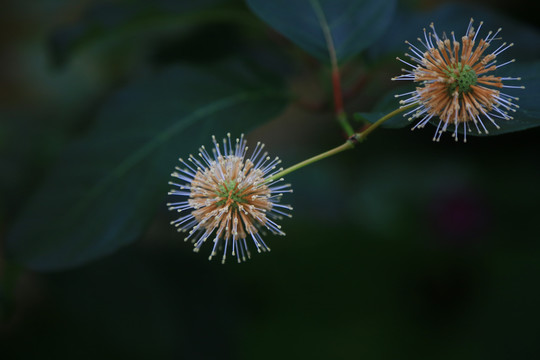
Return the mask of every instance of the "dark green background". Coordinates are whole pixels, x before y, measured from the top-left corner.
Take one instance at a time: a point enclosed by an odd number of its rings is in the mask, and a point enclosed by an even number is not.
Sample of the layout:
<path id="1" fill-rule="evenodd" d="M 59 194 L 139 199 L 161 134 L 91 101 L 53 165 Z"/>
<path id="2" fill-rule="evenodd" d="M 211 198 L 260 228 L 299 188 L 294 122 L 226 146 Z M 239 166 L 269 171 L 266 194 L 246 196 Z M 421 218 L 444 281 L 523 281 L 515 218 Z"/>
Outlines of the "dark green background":
<path id="1" fill-rule="evenodd" d="M 434 127 L 418 131 L 381 129 L 356 149 L 286 176 L 295 191 L 283 199 L 294 206 L 293 218 L 281 221 L 286 237 L 265 236 L 272 253 L 256 255 L 246 264 L 207 262 L 204 249 L 196 255 L 168 223 L 175 216 L 166 210 L 166 195 L 139 240 L 107 257 L 76 268 L 49 273 L 21 271 L 12 293 L 9 285 L 18 270 L 4 250 L 0 254 L 0 268 L 3 284 L 0 358 L 5 359 L 261 359 L 289 358 L 342 359 L 532 359 L 540 356 L 540 230 L 540 193 L 539 128 L 493 137 L 470 137 L 467 144 L 455 143 L 447 133 L 438 144 L 431 141 Z M 1 67 L 0 112 L 0 240 L 3 244 L 15 222 L 67 145 L 91 131 L 96 115 L 117 90 L 151 73 L 173 65 L 210 66 L 232 59 L 260 59 L 260 67 L 284 78 L 292 92 L 300 96 L 281 116 L 249 133 L 250 144 L 260 140 L 288 166 L 342 143 L 343 135 L 332 117 L 327 68 L 263 24 L 242 1 L 202 1 L 199 6 L 235 13 L 229 20 L 205 21 L 182 19 L 156 26 L 143 19 L 152 12 L 139 2 L 49 1 L 5 3 L 0 14 Z M 378 98 L 394 85 L 389 80 L 401 67 L 390 54 L 378 57 L 370 53 L 351 59 L 343 69 L 348 112 L 369 111 Z M 502 14 L 538 33 L 537 17 L 524 1 L 476 3 L 487 12 Z M 410 11 L 450 11 L 432 1 L 399 2 L 398 15 Z M 159 1 L 164 8 L 181 15 L 195 11 L 192 1 Z M 141 21 L 126 27 L 116 25 L 133 13 L 141 14 Z M 199 134 L 208 147 L 213 129 L 202 128 Z M 499 24 L 485 23 L 486 30 L 498 28 Z M 412 24 L 413 31 L 428 24 Z"/>

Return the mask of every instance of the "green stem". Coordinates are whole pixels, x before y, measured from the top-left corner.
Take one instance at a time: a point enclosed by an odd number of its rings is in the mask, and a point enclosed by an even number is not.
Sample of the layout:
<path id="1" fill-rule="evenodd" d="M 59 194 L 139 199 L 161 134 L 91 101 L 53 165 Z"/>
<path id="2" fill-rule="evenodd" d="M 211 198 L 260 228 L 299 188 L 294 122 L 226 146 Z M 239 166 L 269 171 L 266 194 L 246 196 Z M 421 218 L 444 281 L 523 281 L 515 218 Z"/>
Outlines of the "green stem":
<path id="1" fill-rule="evenodd" d="M 270 177 L 267 181 L 268 182 L 275 180 L 281 177 L 294 171 L 310 164 L 331 156 L 339 153 L 346 150 L 354 148 L 354 142 L 348 139 L 345 143 L 335 148 L 315 156 L 294 165 Z"/>
<path id="2" fill-rule="evenodd" d="M 316 14 L 324 36 L 330 58 L 331 68 L 332 87 L 333 91 L 335 112 L 337 120 L 344 131 L 346 132 L 347 136 L 351 136 L 355 133 L 353 128 L 347 119 L 347 115 L 344 109 L 343 97 L 341 87 L 340 74 L 337 55 L 330 28 L 324 13 L 318 1 L 316 0 L 311 0 L 311 4 Z"/>
<path id="3" fill-rule="evenodd" d="M 337 114 L 337 117 L 338 121 L 342 128 L 348 136 L 352 136 L 356 133 L 355 132 L 348 120 L 345 111 L 341 111 L 341 112 Z"/>
<path id="4" fill-rule="evenodd" d="M 347 150 L 354 148 L 356 143 L 363 141 L 367 136 L 369 134 L 383 123 L 394 116 L 417 105 L 416 103 L 400 108 L 399 108 L 384 116 L 379 119 L 362 132 L 360 133 L 354 133 L 346 142 L 339 146 L 303 161 L 283 170 L 268 178 L 266 181 L 269 182 L 273 181 L 282 177 L 305 166 Z"/>
<path id="5" fill-rule="evenodd" d="M 362 141 L 373 131 L 386 121 L 393 117 L 394 116 L 402 112 L 417 106 L 417 103 L 413 103 L 411 104 L 397 109 L 393 111 L 382 117 L 372 124 L 366 129 L 363 132 L 354 134 L 354 137 L 357 142 L 361 142 Z"/>

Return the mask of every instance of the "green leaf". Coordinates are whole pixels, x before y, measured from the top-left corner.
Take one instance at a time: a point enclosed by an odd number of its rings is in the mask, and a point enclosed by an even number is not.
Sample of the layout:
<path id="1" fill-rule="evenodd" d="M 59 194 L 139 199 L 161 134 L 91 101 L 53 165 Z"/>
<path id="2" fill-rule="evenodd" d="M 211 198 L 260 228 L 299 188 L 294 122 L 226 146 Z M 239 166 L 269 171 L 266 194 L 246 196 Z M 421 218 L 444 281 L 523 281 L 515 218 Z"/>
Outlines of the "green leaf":
<path id="1" fill-rule="evenodd" d="M 107 53 L 116 49 L 115 54 L 123 52 L 128 56 L 140 52 L 146 53 L 148 49 L 161 45 L 163 40 L 170 38 L 172 33 L 176 41 L 183 38 L 196 26 L 202 24 L 229 22 L 238 24 L 241 20 L 241 14 L 230 7 L 223 6 L 224 0 L 199 0 L 195 2 L 167 0 L 150 1 L 140 0 L 101 3 L 93 4 L 86 9 L 77 22 L 61 27 L 54 32 L 51 39 L 53 61 L 59 65 L 64 65 L 68 59 L 77 53 L 86 50 Z"/>
<path id="2" fill-rule="evenodd" d="M 399 11 L 380 39 L 369 49 L 368 53 L 372 59 L 376 61 L 383 56 L 399 56 L 408 51 L 408 46 L 403 42 L 407 40 L 416 45 L 420 43 L 415 39 L 419 37 L 423 38 L 423 28 L 429 30 L 429 25 L 433 22 L 440 36 L 444 31 L 449 37 L 453 30 L 457 39 L 464 35 L 471 17 L 475 19 L 475 27 L 477 28 L 480 21 L 484 22 L 478 36 L 485 37 L 490 30 L 495 31 L 499 28 L 503 28 L 499 34 L 503 41 L 515 44 L 512 48 L 502 54 L 498 59 L 502 63 L 505 58 L 511 59 L 515 58 L 519 61 L 534 61 L 540 58 L 540 32 L 535 28 L 495 12 L 489 8 L 468 4 L 447 4 L 428 12 Z"/>
<path id="3" fill-rule="evenodd" d="M 287 96 L 282 89 L 249 73 L 244 67 L 230 67 L 204 71 L 190 67 L 174 67 L 156 75 L 139 80 L 114 95 L 101 111 L 92 130 L 83 138 L 75 142 L 68 148 L 25 208 L 9 234 L 6 245 L 7 253 L 16 261 L 32 269 L 48 271 L 73 267 L 107 255 L 137 239 L 159 207 L 164 209 L 169 175 L 176 164 L 179 156 L 185 157 L 210 141 L 210 135 L 223 136 L 230 130 L 234 137 L 277 115 L 287 103 Z"/>
<path id="4" fill-rule="evenodd" d="M 389 24 L 394 12 L 395 0 L 382 1 L 372 0 L 272 0 L 247 0 L 248 4 L 256 14 L 276 30 L 319 59 L 325 61 L 329 61 L 329 44 L 324 33 L 332 40 L 338 61 L 344 61 L 370 46 L 383 32 Z"/>

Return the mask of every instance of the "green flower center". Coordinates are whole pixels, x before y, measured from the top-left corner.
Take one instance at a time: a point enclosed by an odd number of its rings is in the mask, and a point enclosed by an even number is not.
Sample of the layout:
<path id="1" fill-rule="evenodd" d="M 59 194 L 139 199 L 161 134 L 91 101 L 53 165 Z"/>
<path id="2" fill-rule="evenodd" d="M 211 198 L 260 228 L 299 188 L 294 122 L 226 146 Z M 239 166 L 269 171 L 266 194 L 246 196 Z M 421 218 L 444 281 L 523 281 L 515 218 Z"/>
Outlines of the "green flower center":
<path id="1" fill-rule="evenodd" d="M 463 93 L 467 93 L 471 91 L 471 86 L 477 84 L 477 75 L 473 69 L 468 65 L 463 66 L 461 63 L 457 63 L 457 65 L 448 65 L 444 73 L 450 78 L 454 80 L 448 84 L 448 93 L 453 94 L 457 87 L 460 97 Z"/>
<path id="2" fill-rule="evenodd" d="M 231 205 L 234 209 L 238 207 L 238 203 L 247 203 L 246 199 L 240 195 L 242 193 L 242 189 L 239 189 L 235 180 L 229 180 L 219 185 L 218 190 L 216 194 L 221 200 L 217 204 L 218 206 L 222 206 L 226 204 L 229 200 L 233 200 Z"/>

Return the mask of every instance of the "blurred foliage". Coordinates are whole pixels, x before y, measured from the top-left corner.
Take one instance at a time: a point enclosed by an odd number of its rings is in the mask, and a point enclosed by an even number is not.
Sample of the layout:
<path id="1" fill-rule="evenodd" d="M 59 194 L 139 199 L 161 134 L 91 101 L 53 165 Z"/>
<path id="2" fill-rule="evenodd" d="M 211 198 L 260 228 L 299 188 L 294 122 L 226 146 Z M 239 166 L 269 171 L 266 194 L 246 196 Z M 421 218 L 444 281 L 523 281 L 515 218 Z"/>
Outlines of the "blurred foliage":
<path id="1" fill-rule="evenodd" d="M 449 135 L 433 145 L 431 131 L 379 130 L 357 149 L 288 175 L 296 193 L 288 198 L 295 209 L 293 219 L 282 222 L 287 237 L 267 237 L 272 253 L 256 256 L 247 264 L 223 266 L 194 253 L 170 225 L 165 205 L 168 176 L 179 156 L 186 157 L 216 134 L 248 132 L 249 141 L 261 141 L 288 166 L 343 142 L 344 136 L 333 118 L 322 32 L 316 30 L 314 12 L 280 15 L 286 7 L 303 8 L 314 2 L 274 2 L 226 0 L 93 1 L 44 0 L 39 2 L 6 1 L 0 14 L 0 245 L 0 357 L 8 359 L 182 358 L 259 359 L 284 358 L 497 359 L 538 357 L 540 246 L 538 229 L 540 165 L 537 160 L 539 128 L 497 136 L 471 138 L 467 144 L 455 143 Z M 413 41 L 432 20 L 440 31 L 463 31 L 470 17 L 485 21 L 486 31 L 503 26 L 503 40 L 517 44 L 507 54 L 518 59 L 508 75 L 521 76 L 527 87 L 520 96 L 520 112 L 503 133 L 535 126 L 538 118 L 538 97 L 540 32 L 528 6 L 520 1 L 446 4 L 424 1 L 400 1 L 382 10 L 378 1 L 319 1 L 339 45 L 347 111 L 367 115 L 386 109 L 389 93 L 399 91 L 389 79 L 400 72 L 395 57 L 406 51 L 405 40 Z M 350 11 L 340 18 L 337 4 L 380 9 L 368 30 L 362 14 Z M 41 273 L 24 269 L 58 270 L 78 266 L 69 270 Z M 402 127 L 400 117 L 390 127 Z"/>
<path id="2" fill-rule="evenodd" d="M 272 1 L 258 0 L 246 0 L 254 12 L 278 31 L 321 60 L 328 63 L 330 59 L 325 32 L 331 37 L 338 61 L 342 61 L 350 58 L 371 45 L 383 32 L 391 21 L 395 6 L 395 0 L 378 1 L 364 0 L 313 0 L 292 2 L 288 0 L 276 0 Z"/>

